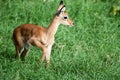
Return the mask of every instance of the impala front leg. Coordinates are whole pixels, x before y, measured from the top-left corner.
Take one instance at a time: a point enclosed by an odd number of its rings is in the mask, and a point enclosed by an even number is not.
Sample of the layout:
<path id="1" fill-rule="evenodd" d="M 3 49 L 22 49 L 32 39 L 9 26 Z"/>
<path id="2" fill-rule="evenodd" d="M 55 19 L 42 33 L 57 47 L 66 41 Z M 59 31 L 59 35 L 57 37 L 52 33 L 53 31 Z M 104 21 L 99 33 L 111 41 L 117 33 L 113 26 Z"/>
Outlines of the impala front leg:
<path id="1" fill-rule="evenodd" d="M 42 64 L 43 60 L 44 62 L 45 57 L 48 52 L 47 51 L 47 47 L 43 47 L 45 48 L 42 48 L 42 55 L 40 59 L 40 64 Z"/>
<path id="2" fill-rule="evenodd" d="M 40 59 L 40 65 L 44 60 L 46 56 L 46 68 L 48 68 L 50 64 L 50 58 L 51 50 L 52 46 L 48 46 L 44 47 L 42 51 L 43 51 L 42 55 Z"/>
<path id="3" fill-rule="evenodd" d="M 49 45 L 47 48 L 46 59 L 46 68 L 48 68 L 50 64 L 50 57 L 52 46 L 53 45 Z"/>
<path id="4" fill-rule="evenodd" d="M 42 63 L 43 62 L 47 52 L 47 47 L 40 42 L 40 41 L 35 39 L 31 39 L 30 42 L 32 45 L 37 46 L 37 47 L 42 49 L 42 57 L 40 59 L 40 63 Z"/>

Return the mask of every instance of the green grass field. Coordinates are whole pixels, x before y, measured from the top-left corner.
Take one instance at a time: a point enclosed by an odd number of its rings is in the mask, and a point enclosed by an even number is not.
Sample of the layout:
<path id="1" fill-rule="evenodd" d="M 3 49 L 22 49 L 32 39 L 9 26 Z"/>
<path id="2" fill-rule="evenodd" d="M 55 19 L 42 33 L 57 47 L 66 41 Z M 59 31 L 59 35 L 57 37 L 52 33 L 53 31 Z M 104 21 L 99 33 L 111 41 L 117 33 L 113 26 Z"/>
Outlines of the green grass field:
<path id="1" fill-rule="evenodd" d="M 111 3 L 107 1 L 102 1 L 98 0 L 97 2 L 93 2 L 93 0 L 80 0 L 65 0 L 66 7 L 67 11 L 69 14 L 70 18 L 74 21 L 75 25 L 71 28 L 67 26 L 61 25 L 60 25 L 55 37 L 55 43 L 52 50 L 51 59 L 51 65 L 49 69 L 45 69 L 45 61 L 40 67 L 39 63 L 38 65 L 41 54 L 42 54 L 40 49 L 33 46 L 29 53 L 26 57 L 26 61 L 24 63 L 19 60 L 15 60 L 14 55 L 15 57 L 15 49 L 11 38 L 13 30 L 18 26 L 22 24 L 29 23 L 31 23 L 47 27 L 56 11 L 57 8 L 60 1 L 61 0 L 0 0 L 0 80 L 120 80 L 120 17 L 118 16 L 108 16 L 109 8 L 110 10 Z"/>

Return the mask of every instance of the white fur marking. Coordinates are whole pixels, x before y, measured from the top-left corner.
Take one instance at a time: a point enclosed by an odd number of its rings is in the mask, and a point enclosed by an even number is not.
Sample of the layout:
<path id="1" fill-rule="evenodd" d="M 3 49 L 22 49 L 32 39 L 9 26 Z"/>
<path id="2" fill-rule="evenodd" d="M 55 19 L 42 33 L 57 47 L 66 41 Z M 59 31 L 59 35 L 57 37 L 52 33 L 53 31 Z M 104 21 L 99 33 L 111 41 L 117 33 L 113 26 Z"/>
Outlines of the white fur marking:
<path id="1" fill-rule="evenodd" d="M 27 42 L 28 43 L 25 43 L 24 47 L 27 51 L 28 50 L 31 48 L 31 44 Z"/>

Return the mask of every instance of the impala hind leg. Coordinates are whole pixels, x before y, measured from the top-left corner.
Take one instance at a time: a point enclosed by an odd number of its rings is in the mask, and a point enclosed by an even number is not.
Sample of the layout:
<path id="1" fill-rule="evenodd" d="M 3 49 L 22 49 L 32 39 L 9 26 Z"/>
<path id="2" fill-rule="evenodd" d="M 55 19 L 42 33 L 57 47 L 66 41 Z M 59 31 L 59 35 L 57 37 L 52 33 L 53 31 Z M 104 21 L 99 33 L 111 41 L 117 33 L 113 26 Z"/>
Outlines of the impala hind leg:
<path id="1" fill-rule="evenodd" d="M 22 38 L 17 36 L 18 35 L 13 34 L 13 42 L 15 47 L 16 55 L 15 53 L 15 58 L 18 59 L 19 58 L 19 54 L 21 54 L 24 49 L 23 44 Z"/>
<path id="2" fill-rule="evenodd" d="M 24 49 L 20 56 L 21 60 L 24 61 L 25 61 L 25 57 L 28 51 L 27 49 Z"/>
<path id="3" fill-rule="evenodd" d="M 24 44 L 24 49 L 21 54 L 20 57 L 23 62 L 25 59 L 25 57 L 29 50 L 31 46 L 32 45 L 28 42 L 27 42 L 25 43 Z"/>
<path id="4" fill-rule="evenodd" d="M 19 54 L 23 52 L 22 51 L 25 49 L 23 47 L 19 45 L 20 46 L 16 45 L 15 47 L 16 51 L 15 58 L 18 59 L 19 58 Z"/>

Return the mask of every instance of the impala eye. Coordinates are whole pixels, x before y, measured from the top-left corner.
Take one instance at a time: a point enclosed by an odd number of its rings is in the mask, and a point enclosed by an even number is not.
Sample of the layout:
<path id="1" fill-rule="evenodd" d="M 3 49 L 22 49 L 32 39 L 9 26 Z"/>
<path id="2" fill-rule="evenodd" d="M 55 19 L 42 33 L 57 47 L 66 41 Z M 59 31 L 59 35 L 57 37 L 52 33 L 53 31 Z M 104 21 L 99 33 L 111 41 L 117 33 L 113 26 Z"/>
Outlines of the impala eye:
<path id="1" fill-rule="evenodd" d="M 69 17 L 64 17 L 64 19 L 67 19 Z"/>

